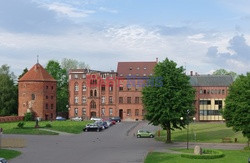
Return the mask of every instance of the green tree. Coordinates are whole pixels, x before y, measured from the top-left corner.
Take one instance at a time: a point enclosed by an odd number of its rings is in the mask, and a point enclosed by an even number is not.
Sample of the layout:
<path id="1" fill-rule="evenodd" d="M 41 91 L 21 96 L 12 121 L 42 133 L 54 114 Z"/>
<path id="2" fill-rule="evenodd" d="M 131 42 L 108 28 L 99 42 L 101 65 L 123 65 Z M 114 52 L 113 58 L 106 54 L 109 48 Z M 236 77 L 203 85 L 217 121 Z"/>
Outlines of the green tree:
<path id="1" fill-rule="evenodd" d="M 10 73 L 10 67 L 6 65 L 2 65 L 0 68 L 0 105 L 1 103 L 0 110 L 0 114 L 1 116 L 5 116 L 10 115 L 17 114 L 17 107 L 18 103 L 17 94 L 17 87 L 14 81 L 16 77 L 15 76 L 13 72 Z"/>
<path id="2" fill-rule="evenodd" d="M 88 70 L 89 66 L 90 65 L 88 65 L 83 62 L 77 61 L 78 60 L 64 58 L 61 63 L 61 66 L 62 68 L 67 70 L 67 71 L 71 69 L 83 69 L 87 68 Z"/>
<path id="3" fill-rule="evenodd" d="M 240 75 L 230 87 L 228 96 L 226 98 L 225 103 L 225 107 L 223 112 L 223 116 L 226 121 L 226 125 L 229 127 L 233 127 L 233 130 L 237 132 L 238 131 L 242 131 L 243 135 L 244 136 L 248 138 L 248 145 L 249 147 L 250 135 L 250 85 L 250 73 L 246 73 L 248 74 L 246 76 L 242 75 Z"/>
<path id="4" fill-rule="evenodd" d="M 66 112 L 68 111 L 66 105 L 68 105 L 68 99 L 69 95 L 68 88 L 68 76 L 66 70 L 66 69 L 61 68 L 59 62 L 52 60 L 50 60 L 47 64 L 46 68 L 45 68 L 49 73 L 51 75 L 57 80 L 57 112 Z"/>
<path id="5" fill-rule="evenodd" d="M 23 75 L 24 77 L 24 73 L 25 75 L 28 71 L 28 68 L 26 67 L 23 71 L 21 75 L 19 75 L 18 79 L 20 79 Z"/>
<path id="6" fill-rule="evenodd" d="M 219 69 L 215 71 L 214 70 L 213 75 L 230 75 L 233 77 L 234 81 L 237 77 L 238 76 L 237 73 L 236 73 L 232 71 L 228 71 L 224 69 Z"/>
<path id="7" fill-rule="evenodd" d="M 185 75 L 183 67 L 177 67 L 176 63 L 167 59 L 164 60 L 164 61 L 157 64 L 154 69 L 154 75 L 148 80 L 147 84 L 143 89 L 142 94 L 142 98 L 144 106 L 146 113 L 145 118 L 150 121 L 151 124 L 156 125 L 161 125 L 167 132 L 167 143 L 171 142 L 171 130 L 185 128 L 185 125 L 190 122 L 191 118 L 195 113 L 194 104 L 193 106 L 195 92 L 189 82 L 189 77 Z M 179 118 L 181 117 L 185 118 L 182 120 Z"/>

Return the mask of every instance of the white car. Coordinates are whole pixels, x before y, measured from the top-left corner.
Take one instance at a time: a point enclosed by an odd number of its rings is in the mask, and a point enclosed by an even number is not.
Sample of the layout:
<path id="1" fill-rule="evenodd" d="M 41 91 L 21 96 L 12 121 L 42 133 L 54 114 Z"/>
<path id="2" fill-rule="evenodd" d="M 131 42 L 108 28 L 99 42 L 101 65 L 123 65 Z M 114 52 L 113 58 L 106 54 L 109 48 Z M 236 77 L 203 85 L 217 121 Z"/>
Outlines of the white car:
<path id="1" fill-rule="evenodd" d="M 99 121 L 103 121 L 102 120 L 101 118 L 93 117 L 89 120 Z"/>
<path id="2" fill-rule="evenodd" d="M 80 117 L 76 117 L 72 118 L 72 121 L 80 121 L 84 120 Z"/>

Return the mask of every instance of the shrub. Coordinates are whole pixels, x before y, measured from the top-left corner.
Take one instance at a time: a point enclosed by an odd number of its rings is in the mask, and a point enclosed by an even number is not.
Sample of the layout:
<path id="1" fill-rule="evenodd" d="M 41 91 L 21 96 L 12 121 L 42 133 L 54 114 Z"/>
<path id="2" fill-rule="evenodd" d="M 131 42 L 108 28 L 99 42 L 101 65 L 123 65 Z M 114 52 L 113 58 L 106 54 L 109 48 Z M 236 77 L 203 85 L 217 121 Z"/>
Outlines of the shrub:
<path id="1" fill-rule="evenodd" d="M 34 120 L 34 116 L 32 112 L 28 112 L 30 113 L 25 113 L 24 117 L 24 121 L 30 121 Z"/>
<path id="2" fill-rule="evenodd" d="M 46 127 L 47 128 L 51 128 L 53 126 L 50 124 L 46 124 L 45 128 Z"/>
<path id="3" fill-rule="evenodd" d="M 19 122 L 17 125 L 18 128 L 23 128 L 25 124 L 24 122 Z"/>
<path id="4" fill-rule="evenodd" d="M 248 147 L 244 147 L 244 150 L 250 150 L 250 147 L 246 146 Z"/>
<path id="5" fill-rule="evenodd" d="M 193 159 L 214 159 L 224 157 L 224 156 L 223 152 L 222 152 L 218 150 L 204 149 L 203 151 L 203 155 L 197 155 L 185 153 L 186 154 L 181 154 L 181 158 L 182 157 Z"/>

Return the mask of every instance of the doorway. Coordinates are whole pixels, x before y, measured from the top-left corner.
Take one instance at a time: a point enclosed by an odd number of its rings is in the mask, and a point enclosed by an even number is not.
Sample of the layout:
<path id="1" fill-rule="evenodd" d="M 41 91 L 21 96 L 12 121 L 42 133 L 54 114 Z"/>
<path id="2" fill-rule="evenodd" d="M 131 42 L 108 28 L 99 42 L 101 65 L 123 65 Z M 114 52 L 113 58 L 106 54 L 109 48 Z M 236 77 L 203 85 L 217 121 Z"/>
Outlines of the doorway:
<path id="1" fill-rule="evenodd" d="M 94 117 L 96 117 L 96 112 L 91 112 L 91 118 Z"/>
<path id="2" fill-rule="evenodd" d="M 122 120 L 123 118 L 123 109 L 119 109 L 119 116 Z"/>

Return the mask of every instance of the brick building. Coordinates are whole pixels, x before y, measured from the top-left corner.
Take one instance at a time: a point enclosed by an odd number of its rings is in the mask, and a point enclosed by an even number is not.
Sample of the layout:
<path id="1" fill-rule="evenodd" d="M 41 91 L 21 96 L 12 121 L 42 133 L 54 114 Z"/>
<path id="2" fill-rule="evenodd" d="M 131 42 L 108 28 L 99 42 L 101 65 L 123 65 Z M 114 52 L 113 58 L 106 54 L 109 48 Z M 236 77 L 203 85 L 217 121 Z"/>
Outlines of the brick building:
<path id="1" fill-rule="evenodd" d="M 69 90 L 70 94 L 69 101 L 69 118 L 79 116 L 88 119 L 92 117 L 107 117 L 118 116 L 125 120 L 142 120 L 145 113 L 143 108 L 141 91 L 146 81 L 153 73 L 153 69 L 157 63 L 157 59 L 156 62 L 118 62 L 117 68 L 117 72 L 106 72 L 83 69 L 70 70 L 69 75 Z M 223 120 L 219 110 L 223 108 L 225 99 L 228 93 L 228 87 L 233 83 L 233 77 L 226 75 L 221 76 L 205 75 L 197 75 L 193 76 L 191 73 L 190 80 L 190 84 L 196 89 L 195 104 L 196 114 L 195 116 L 197 121 L 219 121 Z"/>
<path id="2" fill-rule="evenodd" d="M 229 86 L 233 83 L 233 79 L 232 76 L 228 75 L 197 75 L 193 76 L 191 72 L 190 80 L 190 84 L 195 88 L 196 92 L 195 98 L 196 120 L 201 121 L 222 121 L 223 119 L 222 114 L 221 116 L 220 110 L 224 108 L 225 104 L 225 99 L 228 94 L 228 90 Z"/>
<path id="3" fill-rule="evenodd" d="M 32 112 L 36 115 L 35 116 L 45 120 L 55 119 L 56 115 L 56 80 L 38 63 L 37 63 L 21 78 L 19 79 L 18 84 L 18 114 L 19 116 L 23 116 L 28 112 Z"/>

